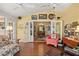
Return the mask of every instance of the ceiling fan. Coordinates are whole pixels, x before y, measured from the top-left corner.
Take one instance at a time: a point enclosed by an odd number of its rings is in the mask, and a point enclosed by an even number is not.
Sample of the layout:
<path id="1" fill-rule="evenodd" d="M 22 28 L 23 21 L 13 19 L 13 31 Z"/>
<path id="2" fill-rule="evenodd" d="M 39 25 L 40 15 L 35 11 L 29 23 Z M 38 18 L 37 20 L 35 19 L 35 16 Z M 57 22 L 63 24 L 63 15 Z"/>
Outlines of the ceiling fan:
<path id="1" fill-rule="evenodd" d="M 42 5 L 39 7 L 49 7 L 53 9 L 55 9 L 57 5 L 56 3 L 47 3 L 46 5 Z"/>
<path id="2" fill-rule="evenodd" d="M 46 7 L 49 7 L 53 9 L 55 9 L 57 4 L 55 3 L 48 3 L 45 5 L 41 5 L 37 7 L 44 7 L 42 8 Z M 19 8 L 20 7 L 24 9 L 25 10 L 26 10 L 24 6 L 25 6 L 24 3 L 16 3 L 19 7 L 14 8 L 15 10 Z M 30 7 L 33 5 L 28 5 L 27 8 L 29 6 Z"/>
<path id="3" fill-rule="evenodd" d="M 14 10 L 16 10 L 21 7 L 22 9 L 26 10 L 23 3 L 16 3 L 17 7 L 14 8 Z"/>

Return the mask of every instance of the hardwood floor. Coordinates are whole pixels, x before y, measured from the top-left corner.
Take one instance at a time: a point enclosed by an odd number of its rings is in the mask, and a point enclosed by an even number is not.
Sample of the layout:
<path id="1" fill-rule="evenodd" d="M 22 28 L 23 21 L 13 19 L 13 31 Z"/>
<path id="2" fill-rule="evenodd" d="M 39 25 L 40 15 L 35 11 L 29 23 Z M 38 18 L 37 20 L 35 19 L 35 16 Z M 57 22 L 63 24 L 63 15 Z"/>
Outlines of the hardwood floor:
<path id="1" fill-rule="evenodd" d="M 18 53 L 17 52 L 15 56 L 57 56 L 62 55 L 63 51 L 63 49 L 61 48 L 56 48 L 50 45 L 46 45 L 46 43 L 44 42 L 35 42 L 31 43 L 22 43 L 18 44 L 20 45 L 20 51 Z"/>

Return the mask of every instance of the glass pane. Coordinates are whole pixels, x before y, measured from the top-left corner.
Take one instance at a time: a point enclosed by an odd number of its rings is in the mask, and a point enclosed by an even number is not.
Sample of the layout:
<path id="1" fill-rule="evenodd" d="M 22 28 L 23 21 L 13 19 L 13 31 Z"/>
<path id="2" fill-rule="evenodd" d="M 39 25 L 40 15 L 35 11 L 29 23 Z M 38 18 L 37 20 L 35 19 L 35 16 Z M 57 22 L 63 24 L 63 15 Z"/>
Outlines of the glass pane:
<path id="1" fill-rule="evenodd" d="M 60 38 L 61 36 L 61 22 L 57 22 L 56 25 L 56 31 L 58 34 Z"/>
<path id="2" fill-rule="evenodd" d="M 58 22 L 56 24 L 56 29 L 57 33 L 61 34 L 61 24 L 62 23 Z"/>
<path id="3" fill-rule="evenodd" d="M 32 35 L 32 23 L 30 21 L 30 35 Z"/>
<path id="4" fill-rule="evenodd" d="M 56 38 L 56 35 L 53 34 L 56 33 L 56 22 L 52 22 L 52 38 Z"/>

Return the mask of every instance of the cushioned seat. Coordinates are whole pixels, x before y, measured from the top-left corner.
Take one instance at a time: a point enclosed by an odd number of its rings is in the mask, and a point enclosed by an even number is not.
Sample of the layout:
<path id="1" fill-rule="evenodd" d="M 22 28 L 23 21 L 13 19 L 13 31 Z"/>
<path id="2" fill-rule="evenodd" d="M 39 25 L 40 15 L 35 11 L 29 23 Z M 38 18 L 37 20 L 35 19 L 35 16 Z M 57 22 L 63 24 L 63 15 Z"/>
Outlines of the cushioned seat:
<path id="1" fill-rule="evenodd" d="M 59 37 L 57 33 L 53 33 L 56 34 L 56 38 L 52 38 L 51 35 L 47 36 L 46 40 L 46 44 L 50 44 L 55 46 L 56 47 L 57 47 L 59 39 Z"/>

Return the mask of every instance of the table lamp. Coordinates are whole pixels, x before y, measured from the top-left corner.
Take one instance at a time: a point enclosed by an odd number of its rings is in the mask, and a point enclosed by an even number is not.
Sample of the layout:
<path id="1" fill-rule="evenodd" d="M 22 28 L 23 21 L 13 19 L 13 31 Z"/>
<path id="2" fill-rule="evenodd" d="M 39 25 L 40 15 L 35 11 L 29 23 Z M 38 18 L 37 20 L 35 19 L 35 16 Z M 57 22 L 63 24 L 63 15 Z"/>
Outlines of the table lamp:
<path id="1" fill-rule="evenodd" d="M 78 25 L 75 31 L 75 35 L 78 39 L 79 37 L 79 27 Z"/>
<path id="2" fill-rule="evenodd" d="M 79 27 L 78 25 L 75 31 L 75 32 L 79 32 Z"/>

